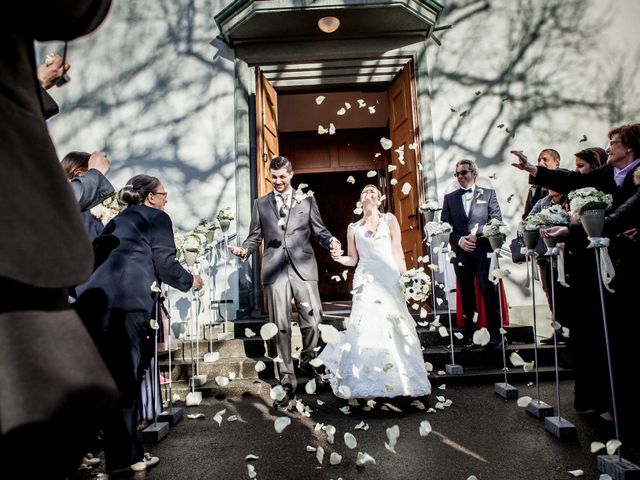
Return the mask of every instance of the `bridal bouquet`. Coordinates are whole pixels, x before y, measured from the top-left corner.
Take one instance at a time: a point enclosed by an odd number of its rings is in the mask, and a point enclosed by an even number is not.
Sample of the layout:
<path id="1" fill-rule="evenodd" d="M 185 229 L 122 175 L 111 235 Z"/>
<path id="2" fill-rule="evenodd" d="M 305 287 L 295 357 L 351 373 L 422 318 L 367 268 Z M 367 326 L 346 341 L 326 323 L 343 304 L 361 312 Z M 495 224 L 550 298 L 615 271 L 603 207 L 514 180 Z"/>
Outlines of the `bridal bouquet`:
<path id="1" fill-rule="evenodd" d="M 612 206 L 612 196 L 596 189 L 592 187 L 587 187 L 572 191 L 568 195 L 571 214 L 578 217 L 586 210 L 607 209 Z"/>
<path id="2" fill-rule="evenodd" d="M 541 226 L 551 226 L 568 225 L 570 222 L 570 217 L 568 212 L 563 209 L 560 205 L 552 205 L 531 216 L 529 221 L 533 224 Z"/>
<path id="3" fill-rule="evenodd" d="M 449 233 L 453 230 L 450 224 L 446 222 L 428 222 L 425 226 L 425 228 L 429 237 L 436 236 L 445 233 Z"/>
<path id="4" fill-rule="evenodd" d="M 427 298 L 430 292 L 431 285 L 431 281 L 429 277 L 425 272 L 423 267 L 418 268 L 413 268 L 400 275 L 400 283 L 402 287 L 403 293 L 406 300 L 423 301 Z"/>
<path id="5" fill-rule="evenodd" d="M 484 225 L 483 232 L 483 236 L 487 237 L 501 235 L 507 237 L 511 232 L 510 227 L 505 223 L 503 221 L 496 218 L 492 218 Z"/>

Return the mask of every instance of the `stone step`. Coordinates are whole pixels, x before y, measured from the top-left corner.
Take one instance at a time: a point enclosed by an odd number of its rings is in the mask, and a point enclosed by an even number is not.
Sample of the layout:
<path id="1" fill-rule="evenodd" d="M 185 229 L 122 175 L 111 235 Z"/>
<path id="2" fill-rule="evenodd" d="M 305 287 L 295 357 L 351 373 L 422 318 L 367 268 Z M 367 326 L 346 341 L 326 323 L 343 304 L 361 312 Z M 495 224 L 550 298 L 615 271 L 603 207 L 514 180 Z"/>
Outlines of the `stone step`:
<path id="1" fill-rule="evenodd" d="M 208 379 L 214 379 L 218 376 L 223 376 L 228 377 L 231 372 L 239 379 L 258 379 L 259 375 L 255 368 L 257 360 L 245 357 L 232 357 L 220 359 L 214 362 L 200 362 L 197 370 L 192 362 L 184 360 L 180 360 L 172 363 L 171 379 L 186 381 L 197 371 L 202 375 L 206 375 Z M 168 360 L 158 362 L 161 370 L 166 371 L 168 368 Z"/>
<path id="2" fill-rule="evenodd" d="M 201 392 L 203 397 L 215 397 L 219 398 L 224 397 L 241 397 L 247 394 L 257 395 L 268 395 L 271 388 L 271 384 L 259 379 L 238 379 L 230 381 L 225 387 L 219 386 L 213 379 L 200 386 L 195 388 L 195 392 Z M 191 390 L 186 381 L 173 381 L 171 387 L 172 394 L 180 397 L 180 402 L 184 402 L 187 395 Z M 163 386 L 162 393 L 165 400 L 168 391 L 168 387 Z"/>

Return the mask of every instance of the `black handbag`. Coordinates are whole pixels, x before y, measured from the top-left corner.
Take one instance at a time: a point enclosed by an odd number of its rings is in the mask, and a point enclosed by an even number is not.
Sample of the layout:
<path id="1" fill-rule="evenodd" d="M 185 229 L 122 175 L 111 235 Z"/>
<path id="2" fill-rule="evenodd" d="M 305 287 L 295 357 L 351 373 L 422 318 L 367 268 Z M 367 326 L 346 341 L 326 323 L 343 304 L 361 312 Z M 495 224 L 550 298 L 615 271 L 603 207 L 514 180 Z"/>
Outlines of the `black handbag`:
<path id="1" fill-rule="evenodd" d="M 517 236 L 518 237 L 513 238 L 509 246 L 511 253 L 513 263 L 524 263 L 526 259 L 526 253 L 527 249 L 521 237 Z M 538 241 L 534 250 L 537 253 L 538 257 L 542 256 L 546 253 L 547 249 L 541 236 L 539 236 Z"/>

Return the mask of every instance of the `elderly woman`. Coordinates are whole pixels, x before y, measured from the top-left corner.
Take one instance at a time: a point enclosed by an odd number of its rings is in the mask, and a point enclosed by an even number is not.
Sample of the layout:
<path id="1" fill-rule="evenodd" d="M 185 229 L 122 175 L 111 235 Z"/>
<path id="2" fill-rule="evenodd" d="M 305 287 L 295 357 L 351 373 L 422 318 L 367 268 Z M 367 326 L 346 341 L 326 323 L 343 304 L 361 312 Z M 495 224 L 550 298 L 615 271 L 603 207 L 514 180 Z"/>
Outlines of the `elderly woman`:
<path id="1" fill-rule="evenodd" d="M 108 223 L 101 235 L 94 242 L 96 261 L 95 269 L 88 281 L 77 288 L 78 296 L 77 308 L 97 344 L 102 355 L 122 394 L 117 410 L 112 411 L 103 428 L 107 471 L 126 470 L 141 471 L 156 464 L 160 460 L 156 457 L 145 456 L 136 435 L 138 406 L 141 400 L 141 386 L 144 370 L 148 367 L 153 351 L 153 331 L 150 325 L 157 295 L 151 284 L 163 282 L 182 291 L 203 288 L 202 279 L 184 269 L 177 260 L 171 220 L 163 210 L 167 202 L 167 191 L 157 178 L 146 175 L 138 175 L 130 179 L 118 195 L 118 200 L 126 206 L 125 210 Z"/>

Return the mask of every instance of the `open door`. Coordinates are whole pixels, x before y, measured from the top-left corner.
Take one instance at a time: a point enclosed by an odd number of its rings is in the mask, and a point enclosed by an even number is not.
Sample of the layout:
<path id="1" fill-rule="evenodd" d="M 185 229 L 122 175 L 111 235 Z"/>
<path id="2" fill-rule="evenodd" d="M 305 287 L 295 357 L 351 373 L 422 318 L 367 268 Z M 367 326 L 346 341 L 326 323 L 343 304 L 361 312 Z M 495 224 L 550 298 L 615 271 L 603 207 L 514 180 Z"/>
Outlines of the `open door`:
<path id="1" fill-rule="evenodd" d="M 256 96 L 256 104 L 257 148 L 257 196 L 259 197 L 271 191 L 272 187 L 268 180 L 269 176 L 269 163 L 272 158 L 279 155 L 278 126 L 277 92 L 257 67 L 256 70 L 257 81 Z"/>
<path id="2" fill-rule="evenodd" d="M 402 245 L 405 257 L 407 268 L 417 267 L 417 258 L 423 255 L 423 244 L 421 218 L 419 211 L 419 205 L 424 196 L 422 189 L 421 172 L 419 165 L 416 125 L 415 90 L 413 63 L 409 62 L 395 79 L 387 91 L 389 107 L 389 128 L 393 149 L 402 148 L 403 154 L 392 150 L 390 163 L 397 166 L 393 176 L 397 179 L 397 183 L 392 190 L 396 216 L 400 225 L 402 237 Z M 402 191 L 407 182 L 411 188 L 406 196 Z"/>

